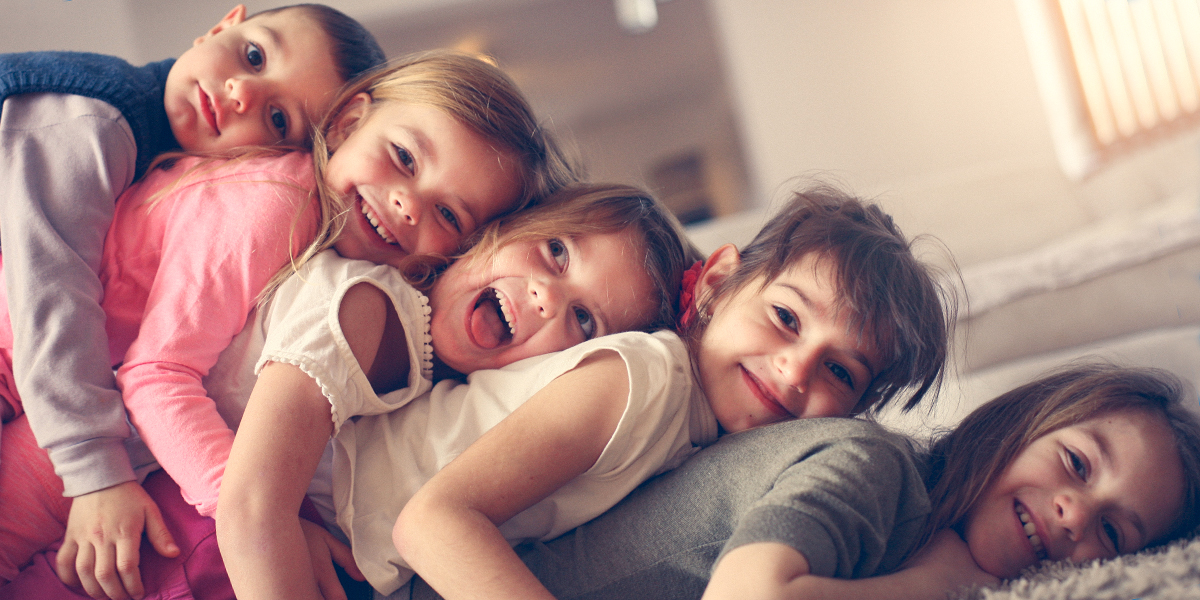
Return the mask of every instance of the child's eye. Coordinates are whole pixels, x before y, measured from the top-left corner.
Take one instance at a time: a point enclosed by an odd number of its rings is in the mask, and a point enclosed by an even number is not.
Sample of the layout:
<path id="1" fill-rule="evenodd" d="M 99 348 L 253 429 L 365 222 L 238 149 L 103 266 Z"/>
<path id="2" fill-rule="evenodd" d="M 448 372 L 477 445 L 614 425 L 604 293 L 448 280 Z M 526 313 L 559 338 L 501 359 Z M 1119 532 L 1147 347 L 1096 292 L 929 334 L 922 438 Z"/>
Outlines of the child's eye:
<path id="1" fill-rule="evenodd" d="M 575 308 L 574 310 L 577 321 L 578 321 L 586 339 L 590 339 L 594 336 L 595 325 L 591 314 L 582 308 Z"/>
<path id="2" fill-rule="evenodd" d="M 826 364 L 826 365 L 834 375 L 852 389 L 855 387 L 852 375 L 846 368 L 836 363 L 831 362 Z"/>
<path id="3" fill-rule="evenodd" d="M 458 232 L 461 233 L 461 227 L 455 214 L 448 208 L 444 206 L 437 206 L 444 219 Z"/>
<path id="4" fill-rule="evenodd" d="M 1120 553 L 1120 546 L 1119 533 L 1116 527 L 1111 522 L 1106 519 L 1102 519 L 1101 523 L 1104 533 L 1111 543 L 1114 554 Z"/>
<path id="5" fill-rule="evenodd" d="M 281 137 L 286 138 L 287 132 L 287 118 L 285 113 L 281 110 L 277 108 L 271 108 L 270 117 L 272 124 L 280 134 Z"/>
<path id="6" fill-rule="evenodd" d="M 774 309 L 779 320 L 785 327 L 792 331 L 796 331 L 797 329 L 796 323 L 797 323 L 796 319 L 793 313 L 786 308 L 779 306 L 774 306 Z"/>
<path id="7" fill-rule="evenodd" d="M 415 160 L 410 152 L 401 146 L 393 145 L 399 162 L 405 169 L 412 170 L 415 168 Z"/>
<path id="8" fill-rule="evenodd" d="M 247 47 L 245 57 L 249 65 L 256 70 L 260 70 L 265 60 L 263 53 L 260 47 L 254 43 L 250 43 Z"/>
<path id="9" fill-rule="evenodd" d="M 565 268 L 569 260 L 569 255 L 566 247 L 559 239 L 550 239 L 548 243 L 549 250 L 551 255 L 560 268 Z"/>
<path id="10" fill-rule="evenodd" d="M 1087 469 L 1082 459 L 1074 452 L 1070 450 L 1067 450 L 1072 470 L 1082 479 L 1086 481 L 1087 477 Z"/>

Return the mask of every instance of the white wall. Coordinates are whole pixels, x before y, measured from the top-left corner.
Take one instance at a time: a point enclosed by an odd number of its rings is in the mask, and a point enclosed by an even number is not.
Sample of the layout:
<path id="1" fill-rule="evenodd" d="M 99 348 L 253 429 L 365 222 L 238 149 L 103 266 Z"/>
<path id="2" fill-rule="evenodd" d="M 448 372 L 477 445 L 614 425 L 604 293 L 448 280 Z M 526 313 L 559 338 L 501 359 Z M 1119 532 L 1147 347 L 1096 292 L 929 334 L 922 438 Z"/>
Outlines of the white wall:
<path id="1" fill-rule="evenodd" d="M 131 57 L 135 52 L 135 39 L 125 0 L 3 0 L 4 17 L 0 26 L 0 52 L 16 52 L 37 50 L 65 50 L 88 51 Z"/>
<path id="2" fill-rule="evenodd" d="M 1194 139 L 1182 140 L 1115 165 L 1084 183 L 1068 181 L 1058 167 L 1013 0 L 709 0 L 724 49 L 757 198 L 777 198 L 787 179 L 816 171 L 833 175 L 855 191 L 878 196 L 909 234 L 932 233 L 946 242 L 962 265 L 1027 250 L 1109 215 L 1135 210 L 1200 181 L 1200 161 Z"/>
<path id="3" fill-rule="evenodd" d="M 962 266 L 1027 250 L 1108 216 L 1123 214 L 1200 184 L 1200 162 L 1194 137 L 1175 141 L 1112 166 L 1083 183 L 1065 179 L 1056 161 L 1013 0 L 708 0 L 721 42 L 737 123 L 713 127 L 687 110 L 670 115 L 649 115 L 624 128 L 601 122 L 577 125 L 574 135 L 613 159 L 595 175 L 633 179 L 645 173 L 619 159 L 631 143 L 661 144 L 658 134 L 692 128 L 696 144 L 712 146 L 719 135 L 740 136 L 753 188 L 750 197 L 762 203 L 779 196 L 793 177 L 816 173 L 834 177 L 861 194 L 879 197 L 909 234 L 931 233 L 946 242 Z M 215 0 L 5 0 L 6 17 L 0 25 L 0 52 L 40 49 L 74 49 L 113 53 L 137 63 L 178 55 L 233 5 Z M 414 10 L 438 2 L 468 3 L 474 0 L 329 0 L 330 4 L 369 24 L 382 13 Z M 287 3 L 281 0 L 248 3 L 251 12 Z M 707 101 L 697 93 L 697 107 Z"/>
<path id="4" fill-rule="evenodd" d="M 193 40 L 204 33 L 241 1 L 251 13 L 300 1 L 282 0 L 3 0 L 4 17 L 0 22 L 0 52 L 18 52 L 38 50 L 75 50 L 117 55 L 136 64 L 176 57 L 192 45 Z M 323 0 L 328 4 L 356 18 L 379 11 L 385 0 Z M 422 0 L 422 5 L 451 0 Z M 417 4 L 417 0 L 403 0 L 406 5 Z"/>

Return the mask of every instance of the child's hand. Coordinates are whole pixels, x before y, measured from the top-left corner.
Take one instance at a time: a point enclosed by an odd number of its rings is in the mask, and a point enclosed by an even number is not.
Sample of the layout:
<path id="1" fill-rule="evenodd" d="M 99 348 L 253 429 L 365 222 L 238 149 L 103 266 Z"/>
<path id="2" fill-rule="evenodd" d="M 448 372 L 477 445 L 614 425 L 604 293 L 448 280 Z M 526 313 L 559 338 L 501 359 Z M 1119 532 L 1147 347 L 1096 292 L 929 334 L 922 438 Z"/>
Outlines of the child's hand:
<path id="1" fill-rule="evenodd" d="M 156 504 L 138 483 L 131 481 L 74 498 L 70 512 L 63 544 L 57 555 L 57 569 L 60 579 L 69 586 L 81 586 L 93 598 L 119 600 L 140 599 L 144 593 L 139 567 L 139 551 L 143 530 L 159 554 L 168 557 L 176 556 L 180 551 L 167 528 Z"/>
<path id="2" fill-rule="evenodd" d="M 941 581 L 940 589 L 949 591 L 969 586 L 993 586 L 999 584 L 999 579 L 981 569 L 975 561 L 963 539 L 951 529 L 945 529 L 935 534 L 929 544 L 916 555 L 909 559 L 904 566 L 905 570 L 910 569 L 920 570 Z"/>
<path id="3" fill-rule="evenodd" d="M 350 577 L 358 581 L 364 581 L 365 579 L 355 562 L 350 548 L 335 538 L 321 526 L 301 518 L 300 523 L 308 545 L 314 574 L 320 591 L 325 600 L 346 600 L 348 599 L 333 567 L 334 563 L 342 567 Z"/>

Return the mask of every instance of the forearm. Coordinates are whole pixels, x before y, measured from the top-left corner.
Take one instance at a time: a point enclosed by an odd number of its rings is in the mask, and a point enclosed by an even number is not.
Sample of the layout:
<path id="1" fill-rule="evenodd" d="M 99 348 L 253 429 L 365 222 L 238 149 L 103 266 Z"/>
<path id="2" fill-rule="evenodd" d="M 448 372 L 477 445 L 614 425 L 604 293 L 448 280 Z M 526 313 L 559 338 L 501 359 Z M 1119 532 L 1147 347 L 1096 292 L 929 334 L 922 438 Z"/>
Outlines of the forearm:
<path id="1" fill-rule="evenodd" d="M 328 404 L 316 383 L 291 365 L 270 364 L 265 367 L 251 396 L 228 462 L 216 514 L 218 542 L 235 591 L 240 598 L 318 598 L 319 594 L 308 549 L 298 517 L 300 505 L 332 429 Z"/>
<path id="2" fill-rule="evenodd" d="M 233 432 L 218 411 L 215 402 L 208 398 L 200 374 L 170 362 L 125 366 L 119 372 L 119 380 L 125 393 L 130 415 L 142 438 L 161 466 L 179 485 L 184 498 L 205 516 L 212 516 L 215 510 L 223 474 L 234 440 Z"/>
<path id="3" fill-rule="evenodd" d="M 13 100 L 29 101 L 26 95 L 6 100 L 0 136 L 0 237 L 3 241 L 4 272 L 13 332 L 13 370 L 31 425 L 40 445 L 47 448 L 69 496 L 81 495 L 135 479 L 123 443 L 129 434 L 123 406 L 112 376 L 104 314 L 99 305 L 102 289 L 97 273 L 116 197 L 131 181 L 136 153 L 131 133 L 115 109 L 97 101 L 62 95 L 45 96 L 50 104 L 18 104 Z"/>
<path id="4" fill-rule="evenodd" d="M 772 598 L 806 600 L 944 600 L 959 587 L 940 579 L 910 569 L 887 575 L 860 579 L 842 579 L 809 575 L 799 577 L 780 587 L 778 595 L 762 596 L 760 598 Z M 737 598 L 746 599 L 758 597 L 744 594 L 709 596 L 707 591 L 703 599 Z"/>
<path id="5" fill-rule="evenodd" d="M 554 598 L 519 559 L 497 527 L 544 499 L 593 466 L 608 443 L 627 404 L 629 385 L 624 361 L 614 352 L 604 351 L 590 355 L 571 370 L 550 382 L 500 423 L 486 433 L 424 485 L 404 507 L 392 532 L 397 551 L 423 579 L 446 598 L 543 598 Z"/>
<path id="6" fill-rule="evenodd" d="M 402 557 L 425 581 L 447 600 L 468 599 L 553 599 L 552 595 L 543 587 L 518 557 L 493 523 L 481 513 L 437 501 L 426 502 L 418 495 L 403 510 L 393 532 L 393 539 Z"/>
<path id="7" fill-rule="evenodd" d="M 248 599 L 319 599 L 320 595 L 312 568 L 307 544 L 298 518 L 280 510 L 260 505 L 243 505 L 237 510 L 218 509 L 217 532 L 220 550 L 231 582 L 239 598 Z"/>
<path id="8" fill-rule="evenodd" d="M 995 579 L 980 571 L 963 544 L 953 532 L 947 532 L 903 569 L 886 575 L 860 578 L 836 578 L 811 574 L 805 555 L 786 545 L 777 543 L 756 543 L 738 547 L 725 554 L 717 564 L 702 600 L 835 600 L 940 600 L 964 586 L 995 583 Z"/>

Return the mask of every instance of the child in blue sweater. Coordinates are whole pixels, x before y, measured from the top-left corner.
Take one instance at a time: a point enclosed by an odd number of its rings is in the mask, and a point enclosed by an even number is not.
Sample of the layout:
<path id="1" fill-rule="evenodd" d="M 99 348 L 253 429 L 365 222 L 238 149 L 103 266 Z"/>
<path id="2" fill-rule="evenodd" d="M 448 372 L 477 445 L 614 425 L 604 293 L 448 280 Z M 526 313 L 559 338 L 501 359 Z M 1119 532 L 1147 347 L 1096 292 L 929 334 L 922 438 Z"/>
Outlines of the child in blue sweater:
<path id="1" fill-rule="evenodd" d="M 0 241 L 12 323 L 0 323 L 0 334 L 13 336 L 13 370 L 0 375 L 14 381 L 22 397 L 0 397 L 0 419 L 7 436 L 32 431 L 65 484 L 64 496 L 74 498 L 58 569 L 65 582 L 81 584 L 92 595 L 106 595 L 115 599 L 140 596 L 142 588 L 136 562 L 121 559 L 137 549 L 144 528 L 160 553 L 178 552 L 155 507 L 139 485 L 135 467 L 149 463 L 132 437 L 109 361 L 98 269 L 104 237 L 112 220 L 115 200 L 163 150 L 218 153 L 249 145 L 309 146 L 311 128 L 343 83 L 384 61 L 384 54 L 370 33 L 348 16 L 323 5 L 307 4 L 275 9 L 247 17 L 245 6 L 237 6 L 178 58 L 136 67 L 116 57 L 85 53 L 43 52 L 0 55 Z M 0 510 L 0 533 L 14 520 L 22 519 L 21 510 Z M 14 507 L 4 490 L 25 488 L 0 482 L 0 505 Z M 0 582 L 11 578 L 20 565 L 0 565 Z"/>

